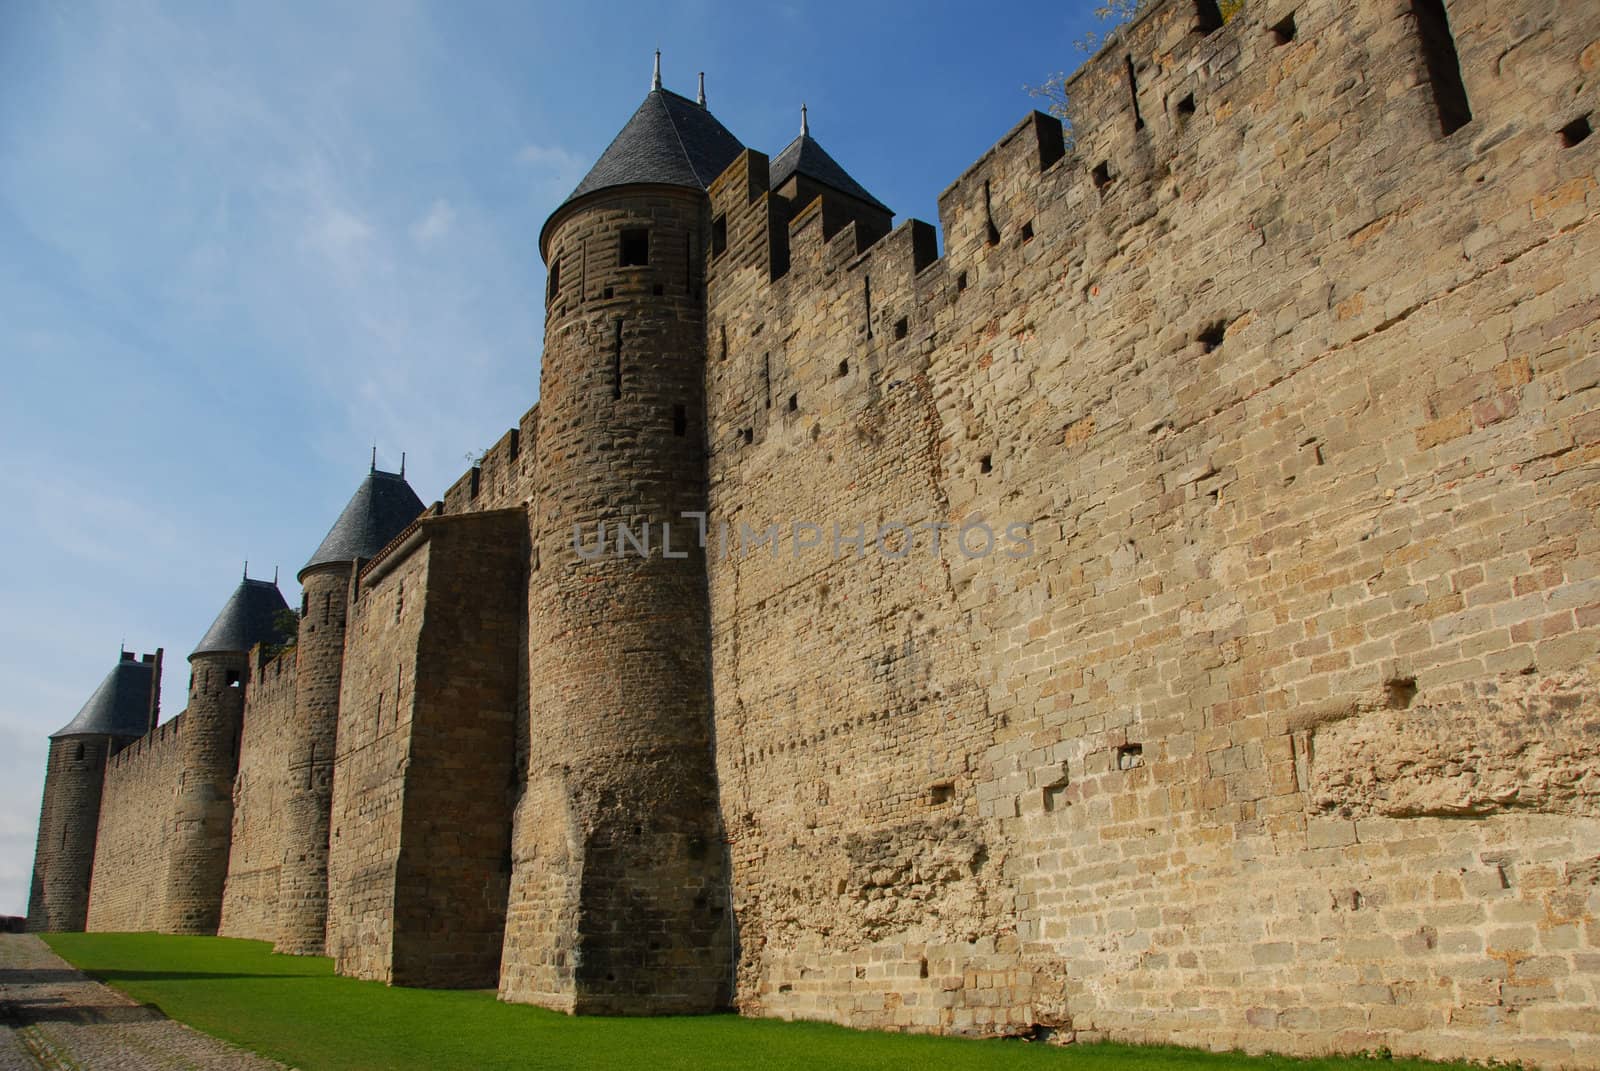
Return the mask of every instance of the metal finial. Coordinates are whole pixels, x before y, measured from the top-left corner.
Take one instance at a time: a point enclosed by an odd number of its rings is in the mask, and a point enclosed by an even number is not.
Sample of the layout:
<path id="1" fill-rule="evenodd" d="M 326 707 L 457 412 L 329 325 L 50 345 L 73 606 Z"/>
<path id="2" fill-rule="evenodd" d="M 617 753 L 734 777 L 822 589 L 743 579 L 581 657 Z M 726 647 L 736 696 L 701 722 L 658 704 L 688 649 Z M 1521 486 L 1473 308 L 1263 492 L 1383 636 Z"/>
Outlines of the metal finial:
<path id="1" fill-rule="evenodd" d="M 275 586 L 279 583 L 279 567 L 275 564 L 274 571 L 273 582 Z"/>
<path id="2" fill-rule="evenodd" d="M 658 48 L 655 52 L 654 67 L 651 90 L 658 91 L 662 88 L 661 69 L 660 61 L 661 53 Z"/>
<path id="3" fill-rule="evenodd" d="M 405 474 L 406 454 L 403 450 L 401 460 L 400 471 L 399 475 L 403 478 Z"/>
<path id="4" fill-rule="evenodd" d="M 801 136 L 809 136 L 809 129 L 806 104 L 802 102 L 801 115 Z"/>
<path id="5" fill-rule="evenodd" d="M 705 75 L 702 70 L 699 75 L 697 103 L 704 109 L 707 104 L 705 90 Z"/>
<path id="6" fill-rule="evenodd" d="M 248 560 L 244 560 L 243 579 L 248 581 Z"/>
<path id="7" fill-rule="evenodd" d="M 371 465 L 368 473 L 375 473 L 376 465 L 376 444 L 374 443 L 372 447 L 371 460 Z"/>

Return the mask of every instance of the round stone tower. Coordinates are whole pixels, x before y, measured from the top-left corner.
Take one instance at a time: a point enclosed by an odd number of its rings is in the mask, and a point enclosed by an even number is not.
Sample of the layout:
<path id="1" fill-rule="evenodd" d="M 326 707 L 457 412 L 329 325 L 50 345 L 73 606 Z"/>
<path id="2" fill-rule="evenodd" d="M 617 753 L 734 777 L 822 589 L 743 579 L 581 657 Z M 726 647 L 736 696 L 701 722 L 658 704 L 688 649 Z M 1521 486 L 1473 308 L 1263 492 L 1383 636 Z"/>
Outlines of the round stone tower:
<path id="1" fill-rule="evenodd" d="M 353 575 L 360 561 L 371 558 L 422 513 L 424 506 L 402 475 L 377 471 L 374 465 L 298 577 L 303 594 L 296 655 L 295 710 L 289 759 L 289 788 L 278 901 L 279 929 L 274 951 L 288 954 L 323 955 L 327 914 L 329 834 L 333 769 L 344 651 L 346 617 Z"/>
<path id="2" fill-rule="evenodd" d="M 126 651 L 75 718 L 51 737 L 27 920 L 28 930 L 50 932 L 85 930 L 106 763 L 111 756 L 154 726 L 158 711 L 161 652 L 138 659 Z"/>
<path id="3" fill-rule="evenodd" d="M 547 221 L 539 239 L 549 278 L 536 453 L 539 478 L 530 524 L 528 772 L 514 824 L 513 872 L 501 976 L 501 997 L 581 1012 L 620 1014 L 693 1013 L 724 1007 L 730 1002 L 731 921 L 710 743 L 709 624 L 705 563 L 696 522 L 683 514 L 706 509 L 704 409 L 705 311 L 701 272 L 709 227 L 706 187 L 743 149 L 703 104 L 662 89 L 658 72 L 648 96 L 584 180 Z M 606 552 L 589 558 L 602 525 Z M 584 533 L 584 556 L 575 549 L 575 531 Z"/>
<path id="4" fill-rule="evenodd" d="M 275 616 L 287 606 L 275 583 L 244 578 L 189 658 L 192 670 L 187 705 L 179 734 L 181 758 L 175 826 L 169 859 L 166 914 L 162 932 L 215 935 L 219 924 L 232 833 L 233 791 L 248 674 L 248 652 L 256 643 L 280 639 Z"/>

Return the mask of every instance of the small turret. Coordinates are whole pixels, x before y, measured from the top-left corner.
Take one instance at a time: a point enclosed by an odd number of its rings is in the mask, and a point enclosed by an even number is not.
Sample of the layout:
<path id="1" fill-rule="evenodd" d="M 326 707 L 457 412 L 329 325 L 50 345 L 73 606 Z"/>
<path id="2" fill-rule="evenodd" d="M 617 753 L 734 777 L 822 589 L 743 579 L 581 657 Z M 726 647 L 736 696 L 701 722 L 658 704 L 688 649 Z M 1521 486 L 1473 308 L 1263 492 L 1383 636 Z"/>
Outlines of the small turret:
<path id="1" fill-rule="evenodd" d="M 423 512 L 424 506 L 402 474 L 377 471 L 375 463 L 298 577 L 304 595 L 296 651 L 295 710 L 289 757 L 289 792 L 278 900 L 279 930 L 274 950 L 286 954 L 321 955 L 324 949 L 327 911 L 329 830 L 339 697 L 342 684 L 346 621 L 352 578 L 360 563 L 372 558 Z"/>
<path id="2" fill-rule="evenodd" d="M 811 136 L 807 108 L 801 105 L 801 133 L 770 162 L 770 187 L 773 192 L 789 201 L 793 210 L 799 210 L 819 196 L 824 198 L 845 217 L 856 222 L 859 244 L 863 248 L 885 235 L 892 229 L 893 212 L 858 182 Z"/>
<path id="3" fill-rule="evenodd" d="M 51 736 L 28 914 L 28 929 L 49 932 L 78 931 L 85 929 L 106 762 L 110 756 L 146 732 L 159 697 L 161 652 L 138 659 L 126 650 L 75 718 Z"/>
<path id="4" fill-rule="evenodd" d="M 180 737 L 181 759 L 176 822 L 169 863 L 168 897 L 165 933 L 216 934 L 219 922 L 232 832 L 233 788 L 248 672 L 248 652 L 256 643 L 282 641 L 278 615 L 288 607 L 275 582 L 253 580 L 245 576 L 190 656 L 191 676 L 187 708 Z"/>

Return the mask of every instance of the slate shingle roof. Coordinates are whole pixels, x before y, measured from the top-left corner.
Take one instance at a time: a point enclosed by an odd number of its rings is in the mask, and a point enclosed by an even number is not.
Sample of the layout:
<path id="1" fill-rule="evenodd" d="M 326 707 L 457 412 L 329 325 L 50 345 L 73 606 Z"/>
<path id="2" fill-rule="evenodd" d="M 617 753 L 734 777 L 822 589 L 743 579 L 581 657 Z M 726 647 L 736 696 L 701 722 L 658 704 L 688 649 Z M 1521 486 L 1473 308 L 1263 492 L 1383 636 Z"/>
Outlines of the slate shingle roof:
<path id="1" fill-rule="evenodd" d="M 789 144 L 770 164 L 770 188 L 776 189 L 796 173 L 879 208 L 886 212 L 892 212 L 855 180 L 808 134 L 802 134 Z"/>
<path id="2" fill-rule="evenodd" d="M 131 739 L 142 736 L 148 731 L 151 691 L 155 679 L 153 663 L 124 659 L 115 665 L 76 716 L 66 726 L 52 734 L 52 738 L 80 735 L 111 736 Z"/>
<path id="3" fill-rule="evenodd" d="M 579 184 L 550 217 L 551 221 L 567 205 L 599 190 L 637 184 L 663 184 L 704 190 L 745 148 L 703 105 L 665 89 L 653 89 Z M 547 220 L 539 238 L 541 250 L 551 222 Z"/>
<path id="4" fill-rule="evenodd" d="M 706 108 L 669 90 L 653 89 L 564 204 L 601 189 L 632 184 L 666 184 L 705 189 L 743 151 L 743 145 Z"/>
<path id="5" fill-rule="evenodd" d="M 373 470 L 368 474 L 299 575 L 316 566 L 372 558 L 424 511 L 424 506 L 402 475 Z"/>
<path id="6" fill-rule="evenodd" d="M 242 581 L 190 656 L 215 653 L 246 652 L 257 643 L 284 639 L 273 621 L 277 613 L 288 607 L 275 582 L 247 579 Z"/>

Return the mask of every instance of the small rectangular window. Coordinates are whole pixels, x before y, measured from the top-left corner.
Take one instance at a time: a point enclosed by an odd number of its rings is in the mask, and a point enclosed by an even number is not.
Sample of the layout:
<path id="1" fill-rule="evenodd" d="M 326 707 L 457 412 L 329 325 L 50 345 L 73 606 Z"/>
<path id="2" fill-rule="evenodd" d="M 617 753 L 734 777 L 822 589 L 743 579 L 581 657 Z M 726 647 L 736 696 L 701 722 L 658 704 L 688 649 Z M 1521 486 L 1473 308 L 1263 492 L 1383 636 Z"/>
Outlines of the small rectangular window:
<path id="1" fill-rule="evenodd" d="M 547 301 L 552 300 L 558 295 L 560 284 L 560 263 L 559 258 L 551 264 L 547 282 Z"/>
<path id="2" fill-rule="evenodd" d="M 649 230 L 642 228 L 630 228 L 621 230 L 619 264 L 624 267 L 633 266 L 646 266 L 649 262 Z"/>
<path id="3" fill-rule="evenodd" d="M 717 216 L 712 222 L 711 241 L 712 256 L 717 257 L 726 251 L 727 243 L 727 223 L 725 214 Z"/>

